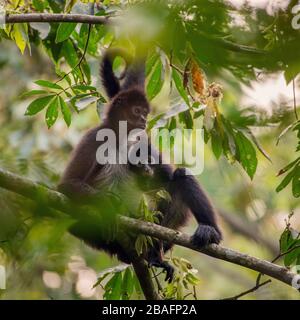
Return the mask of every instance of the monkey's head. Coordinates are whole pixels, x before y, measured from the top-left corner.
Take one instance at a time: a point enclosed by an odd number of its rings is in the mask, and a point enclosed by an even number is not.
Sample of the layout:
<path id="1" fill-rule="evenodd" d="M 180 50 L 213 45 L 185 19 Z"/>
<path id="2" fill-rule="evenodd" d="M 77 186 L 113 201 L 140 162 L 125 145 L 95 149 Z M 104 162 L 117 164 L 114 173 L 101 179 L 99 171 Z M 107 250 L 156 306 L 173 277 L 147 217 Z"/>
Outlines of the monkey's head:
<path id="1" fill-rule="evenodd" d="M 134 87 L 127 90 L 123 90 L 116 95 L 112 100 L 110 106 L 108 114 L 108 121 L 113 125 L 118 125 L 120 121 L 127 121 L 127 127 L 129 131 L 137 128 L 142 129 L 146 128 L 147 119 L 150 109 L 149 104 L 146 97 L 144 92 L 138 87 Z"/>
<path id="2" fill-rule="evenodd" d="M 117 49 L 110 49 L 105 55 L 102 61 L 101 68 L 101 76 L 104 87 L 111 101 L 108 110 L 107 122 L 115 128 L 119 125 L 119 121 L 127 121 L 127 127 L 129 131 L 135 129 L 145 129 L 146 125 L 146 119 L 150 109 L 145 93 L 145 57 L 137 55 L 134 59 L 121 50 Z M 124 79 L 120 82 L 121 79 L 116 77 L 112 68 L 114 57 L 120 56 L 124 58 L 126 62 L 126 69 L 124 75 Z"/>

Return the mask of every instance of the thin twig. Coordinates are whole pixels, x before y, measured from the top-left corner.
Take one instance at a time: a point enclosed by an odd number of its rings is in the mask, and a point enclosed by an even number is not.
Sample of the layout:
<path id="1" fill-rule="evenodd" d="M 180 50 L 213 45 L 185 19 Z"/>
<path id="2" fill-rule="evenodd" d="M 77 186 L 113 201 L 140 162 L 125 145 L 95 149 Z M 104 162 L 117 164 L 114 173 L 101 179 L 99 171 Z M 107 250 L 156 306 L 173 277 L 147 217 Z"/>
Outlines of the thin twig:
<path id="1" fill-rule="evenodd" d="M 158 275 L 156 275 L 152 267 L 151 266 L 152 275 L 153 273 L 153 278 L 155 279 L 157 286 L 159 292 L 162 292 L 163 290 L 161 285 L 159 281 L 158 280 Z"/>
<path id="2" fill-rule="evenodd" d="M 169 60 L 169 66 L 175 69 L 176 70 L 182 75 L 184 74 L 184 71 L 183 71 L 177 67 L 177 66 L 173 64 L 173 52 L 171 49 Z"/>
<path id="3" fill-rule="evenodd" d="M 271 279 L 268 280 L 260 284 L 256 285 L 252 288 L 239 294 L 235 296 L 223 299 L 221 300 L 237 300 L 242 297 L 257 290 L 261 287 L 271 282 L 272 282 Z"/>
<path id="4" fill-rule="evenodd" d="M 270 262 L 274 263 L 275 262 L 280 258 L 286 255 L 287 254 L 288 254 L 298 248 L 300 248 L 300 245 L 297 245 L 293 247 L 286 251 L 287 252 L 280 253 Z M 259 285 L 261 279 L 263 275 L 263 273 L 259 273 L 256 280 L 256 285 Z"/>
<path id="5" fill-rule="evenodd" d="M 186 294 L 183 298 L 184 301 L 188 296 L 192 295 L 192 293 L 190 292 Z"/>
<path id="6" fill-rule="evenodd" d="M 260 283 L 261 279 L 264 274 L 263 273 L 259 273 L 256 279 L 256 283 L 254 287 L 238 295 L 231 298 L 227 298 L 224 300 L 235 300 L 242 296 L 243 296 L 256 290 L 263 285 L 267 284 L 267 283 L 272 281 L 270 280 L 266 281 L 262 283 Z M 276 262 L 278 259 L 293 251 L 298 248 L 300 248 L 300 245 L 298 245 L 292 248 L 291 248 L 285 252 L 281 253 L 278 254 L 272 261 L 272 263 Z"/>
<path id="7" fill-rule="evenodd" d="M 295 115 L 297 122 L 299 119 L 298 120 L 297 107 L 296 100 L 295 85 L 295 79 L 292 80 L 293 86 L 293 97 L 294 109 Z"/>
<path id="8" fill-rule="evenodd" d="M 272 261 L 272 263 L 276 262 L 278 259 L 293 251 L 298 248 L 300 248 L 300 245 L 297 245 L 293 247 L 286 251 L 286 252 L 278 254 L 279 255 L 275 257 Z"/>
<path id="9" fill-rule="evenodd" d="M 194 284 L 193 289 L 193 295 L 195 300 L 198 300 L 196 291 L 196 287 Z"/>
<path id="10" fill-rule="evenodd" d="M 61 82 L 63 80 L 74 70 L 78 67 L 82 73 L 81 67 L 80 69 L 81 64 L 85 57 L 87 50 L 90 38 L 90 36 L 92 24 L 89 24 L 89 26 L 87 38 L 84 49 L 83 53 L 79 61 L 78 62 L 72 70 L 67 73 L 57 81 L 55 82 L 57 83 Z M 84 80 L 84 77 L 83 78 Z"/>

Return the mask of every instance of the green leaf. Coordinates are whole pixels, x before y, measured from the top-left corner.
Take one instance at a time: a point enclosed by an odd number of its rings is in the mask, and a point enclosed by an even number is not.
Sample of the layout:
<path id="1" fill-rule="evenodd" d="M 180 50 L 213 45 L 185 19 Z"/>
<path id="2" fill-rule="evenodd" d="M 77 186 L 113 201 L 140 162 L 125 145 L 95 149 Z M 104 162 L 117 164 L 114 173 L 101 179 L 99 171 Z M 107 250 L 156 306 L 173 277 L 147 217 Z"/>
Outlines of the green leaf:
<path id="1" fill-rule="evenodd" d="M 153 68 L 157 62 L 159 58 L 160 57 L 158 53 L 154 52 L 156 53 L 153 54 L 147 59 L 146 64 L 146 70 L 145 72 L 147 77 L 150 74 L 153 69 Z"/>
<path id="2" fill-rule="evenodd" d="M 193 118 L 192 118 L 190 110 L 186 110 L 186 111 L 179 113 L 179 120 L 180 122 L 185 124 L 186 129 L 193 129 Z"/>
<path id="3" fill-rule="evenodd" d="M 238 154 L 237 153 L 237 158 L 251 179 L 253 179 L 254 174 L 255 174 L 257 166 L 257 162 L 256 151 L 251 142 L 241 131 L 238 131 L 235 136 L 235 140 L 237 148 Z"/>
<path id="4" fill-rule="evenodd" d="M 292 171 L 288 173 L 288 174 L 277 187 L 276 190 L 276 192 L 279 192 L 285 188 L 292 180 L 295 174 L 295 169 L 292 170 Z"/>
<path id="5" fill-rule="evenodd" d="M 248 130 L 248 131 L 250 135 L 252 140 L 251 140 L 255 145 L 262 155 L 268 160 L 272 163 L 272 159 L 270 157 L 261 145 L 257 139 L 252 133 L 251 130 Z"/>
<path id="6" fill-rule="evenodd" d="M 86 97 L 91 97 L 89 96 L 95 97 L 89 92 L 85 93 L 81 93 L 71 97 L 70 101 L 72 102 Z"/>
<path id="7" fill-rule="evenodd" d="M 298 198 L 300 195 L 300 167 L 297 166 L 295 169 L 295 174 L 293 178 L 292 185 L 292 191 L 295 198 Z"/>
<path id="8" fill-rule="evenodd" d="M 196 275 L 189 271 L 188 271 L 186 276 L 186 280 L 192 285 L 194 285 L 194 286 L 199 284 L 200 280 Z"/>
<path id="9" fill-rule="evenodd" d="M 129 300 L 133 293 L 134 287 L 134 285 L 132 273 L 130 268 L 127 268 L 125 271 L 123 278 L 123 280 L 121 290 L 122 299 L 125 300 Z"/>
<path id="10" fill-rule="evenodd" d="M 281 253 L 285 253 L 290 247 L 290 246 L 293 242 L 293 238 L 291 232 L 287 227 L 282 234 L 279 241 L 280 243 L 280 251 Z"/>
<path id="11" fill-rule="evenodd" d="M 19 24 L 14 24 L 12 28 L 11 35 L 11 37 L 14 41 L 15 39 L 16 44 L 20 50 L 23 55 L 27 44 L 29 45 L 28 36 L 28 28 L 26 24 L 21 23 Z"/>
<path id="12" fill-rule="evenodd" d="M 89 64 L 86 61 L 86 59 L 84 59 L 81 64 L 81 69 L 82 67 L 83 72 L 87 79 L 87 82 L 90 83 L 91 81 L 91 72 Z"/>
<path id="13" fill-rule="evenodd" d="M 146 89 L 149 100 L 151 100 L 161 91 L 163 84 L 163 78 L 162 73 L 163 67 L 160 59 L 159 59 L 156 65 L 154 70 L 151 75 L 147 85 L 147 89 Z"/>
<path id="14" fill-rule="evenodd" d="M 115 274 L 114 275 L 108 282 L 105 287 L 105 291 L 104 298 L 107 300 L 120 300 L 121 296 L 122 275 L 122 274 L 123 273 L 119 272 Z"/>
<path id="15" fill-rule="evenodd" d="M 300 72 L 300 65 L 299 61 L 295 61 L 297 62 L 293 62 L 289 63 L 289 64 L 284 73 L 284 75 L 286 82 L 287 86 Z"/>
<path id="16" fill-rule="evenodd" d="M 49 93 L 45 90 L 33 90 L 26 92 L 20 95 L 20 98 L 25 98 L 30 97 L 35 95 L 39 95 Z"/>
<path id="17" fill-rule="evenodd" d="M 62 42 L 69 38 L 72 33 L 76 27 L 77 23 L 60 23 L 60 24 L 57 30 L 55 42 L 57 43 Z"/>
<path id="18" fill-rule="evenodd" d="M 67 62 L 71 68 L 75 68 L 79 60 L 78 57 L 77 53 L 73 45 L 72 41 L 68 40 L 63 43 L 62 50 L 62 54 L 65 58 Z"/>
<path id="19" fill-rule="evenodd" d="M 222 144 L 222 140 L 220 135 L 214 130 L 212 130 L 211 133 L 211 142 L 212 150 L 217 160 L 218 159 L 219 159 L 222 153 L 223 149 Z"/>
<path id="20" fill-rule="evenodd" d="M 49 103 L 53 97 L 55 95 L 47 95 L 49 96 L 42 97 L 35 100 L 31 102 L 27 109 L 25 113 L 26 116 L 29 115 L 31 116 L 36 114 L 45 108 Z"/>
<path id="21" fill-rule="evenodd" d="M 59 85 L 46 80 L 38 80 L 33 83 L 35 83 L 40 86 L 43 87 L 54 89 L 63 90 L 63 88 Z"/>
<path id="22" fill-rule="evenodd" d="M 284 265 L 288 267 L 296 261 L 300 255 L 300 248 L 296 248 L 284 256 Z M 300 241 L 298 240 L 299 241 L 294 241 L 294 242 L 290 249 L 291 249 L 296 246 L 298 246 L 300 245 Z"/>
<path id="23" fill-rule="evenodd" d="M 111 276 L 116 273 L 121 272 L 122 272 L 128 268 L 130 268 L 130 266 L 128 265 L 122 264 L 114 267 L 109 268 L 104 270 L 99 273 L 97 281 L 93 286 L 93 288 L 94 288 L 100 284 L 106 277 L 110 275 Z"/>
<path id="24" fill-rule="evenodd" d="M 34 0 L 32 1 L 33 5 L 37 11 L 42 12 L 44 11 L 45 7 L 45 1 L 39 0 Z"/>
<path id="25" fill-rule="evenodd" d="M 106 31 L 107 30 L 105 26 L 101 25 L 96 25 L 91 28 L 88 46 L 87 51 L 90 55 L 97 56 L 98 49 L 101 38 L 105 35 Z M 86 24 L 82 24 L 79 34 L 77 36 L 77 33 L 73 33 L 72 36 L 73 37 L 77 40 L 78 46 L 80 49 L 84 50 L 86 43 L 88 35 L 89 26 Z"/>
<path id="26" fill-rule="evenodd" d="M 71 123 L 71 119 L 72 115 L 70 109 L 66 103 L 61 96 L 60 98 L 59 96 L 59 102 L 61 111 L 63 115 L 64 120 L 68 127 L 69 127 Z"/>
<path id="27" fill-rule="evenodd" d="M 187 94 L 185 90 L 183 85 L 183 81 L 178 72 L 176 71 L 178 70 L 173 69 L 172 72 L 172 77 L 178 92 L 186 103 L 188 105 L 190 105 L 189 99 Z"/>
<path id="28" fill-rule="evenodd" d="M 278 176 L 283 174 L 288 171 L 299 162 L 300 162 L 300 157 L 290 163 L 279 171 Z"/>
<path id="29" fill-rule="evenodd" d="M 77 0 L 67 0 L 69 1 L 64 1 L 66 2 L 64 11 L 67 13 L 70 13 L 74 5 L 76 4 Z M 90 2 L 88 1 L 81 1 L 84 2 Z"/>
<path id="30" fill-rule="evenodd" d="M 298 240 L 294 239 L 292 233 L 290 229 L 286 228 L 282 234 L 280 238 L 280 253 L 283 254 L 287 252 L 293 248 L 293 247 L 298 246 L 300 245 L 300 240 Z M 295 249 L 288 253 L 284 255 L 284 262 L 285 266 L 289 266 L 299 257 L 300 253 L 300 248 L 295 248 Z"/>
<path id="31" fill-rule="evenodd" d="M 46 114 L 46 121 L 48 128 L 51 128 L 56 121 L 58 117 L 59 98 L 57 95 L 50 103 L 47 109 Z"/>
<path id="32" fill-rule="evenodd" d="M 147 124 L 147 127 L 149 130 L 153 128 L 158 121 L 166 114 L 162 113 L 158 115 L 149 120 Z"/>
<path id="33" fill-rule="evenodd" d="M 72 89 L 83 91 L 87 91 L 89 90 L 91 91 L 95 91 L 97 90 L 96 87 L 87 85 L 74 85 L 73 84 Z"/>
<path id="34" fill-rule="evenodd" d="M 169 123 L 168 130 L 171 131 L 175 129 L 176 129 L 177 122 L 176 121 L 176 117 L 172 117 Z"/>

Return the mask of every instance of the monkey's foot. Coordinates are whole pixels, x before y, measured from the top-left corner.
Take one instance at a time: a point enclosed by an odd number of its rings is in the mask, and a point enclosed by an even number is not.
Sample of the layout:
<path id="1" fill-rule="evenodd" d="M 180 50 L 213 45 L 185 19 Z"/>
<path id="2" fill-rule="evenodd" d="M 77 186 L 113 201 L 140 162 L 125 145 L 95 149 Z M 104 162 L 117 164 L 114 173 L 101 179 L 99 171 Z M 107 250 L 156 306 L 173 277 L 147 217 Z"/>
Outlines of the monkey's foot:
<path id="1" fill-rule="evenodd" d="M 196 231 L 192 237 L 192 242 L 198 247 L 203 247 L 205 246 L 213 243 L 218 244 L 222 241 L 222 236 L 220 232 L 212 226 L 206 225 L 199 225 Z"/>
<path id="2" fill-rule="evenodd" d="M 170 283 L 171 283 L 174 277 L 174 271 L 175 271 L 174 267 L 169 264 L 168 262 L 164 261 L 159 261 L 158 259 L 154 259 L 149 261 L 149 267 L 153 267 L 152 266 L 159 268 L 162 268 L 164 273 L 165 271 L 166 273 L 165 281 L 167 281 Z"/>

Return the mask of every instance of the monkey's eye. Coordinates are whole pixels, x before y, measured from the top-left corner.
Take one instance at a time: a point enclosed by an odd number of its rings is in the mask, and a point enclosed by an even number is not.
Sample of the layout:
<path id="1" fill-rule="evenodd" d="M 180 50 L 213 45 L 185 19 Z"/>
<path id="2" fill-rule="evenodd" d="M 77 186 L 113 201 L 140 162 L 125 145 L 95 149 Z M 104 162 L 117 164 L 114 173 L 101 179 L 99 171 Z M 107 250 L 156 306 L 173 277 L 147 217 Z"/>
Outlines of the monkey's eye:
<path id="1" fill-rule="evenodd" d="M 141 113 L 141 108 L 139 107 L 134 107 L 133 112 L 135 115 L 140 115 Z"/>

